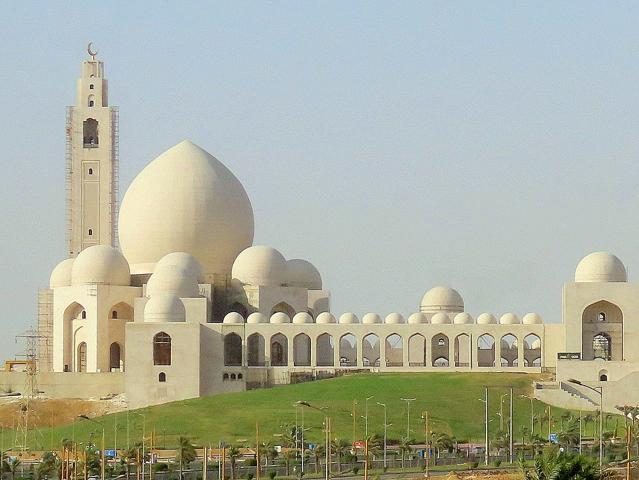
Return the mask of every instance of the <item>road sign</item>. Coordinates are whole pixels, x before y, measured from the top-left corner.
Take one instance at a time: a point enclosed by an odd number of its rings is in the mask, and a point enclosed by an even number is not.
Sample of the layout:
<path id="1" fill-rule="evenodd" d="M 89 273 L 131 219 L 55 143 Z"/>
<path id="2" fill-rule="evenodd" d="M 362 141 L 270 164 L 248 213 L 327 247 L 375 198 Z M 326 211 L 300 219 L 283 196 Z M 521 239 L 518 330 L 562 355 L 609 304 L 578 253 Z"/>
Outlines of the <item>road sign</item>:
<path id="1" fill-rule="evenodd" d="M 548 437 L 548 440 L 553 443 L 558 443 L 558 434 L 556 433 L 550 433 Z"/>
<path id="2" fill-rule="evenodd" d="M 108 457 L 115 458 L 116 456 L 116 450 L 112 449 L 105 449 L 105 456 Z"/>

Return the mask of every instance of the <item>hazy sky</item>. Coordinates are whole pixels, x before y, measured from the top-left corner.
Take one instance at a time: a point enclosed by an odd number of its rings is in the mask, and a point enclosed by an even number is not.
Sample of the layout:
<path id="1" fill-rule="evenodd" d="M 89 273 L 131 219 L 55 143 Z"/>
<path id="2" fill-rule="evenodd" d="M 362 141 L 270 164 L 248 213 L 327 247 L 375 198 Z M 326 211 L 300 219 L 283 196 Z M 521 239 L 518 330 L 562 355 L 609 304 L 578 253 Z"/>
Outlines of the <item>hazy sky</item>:
<path id="1" fill-rule="evenodd" d="M 47 286 L 51 268 L 64 257 L 64 107 L 75 102 L 75 84 L 88 40 L 94 41 L 105 63 L 112 104 L 120 107 L 121 193 L 149 160 L 187 137 L 216 156 L 240 178 L 252 200 L 256 220 L 256 243 L 275 246 L 287 257 L 307 258 L 320 269 L 336 312 L 412 313 L 426 289 L 441 283 L 459 289 L 471 314 L 539 311 L 547 321 L 560 322 L 562 283 L 570 281 L 579 258 L 594 250 L 612 250 L 633 270 L 639 267 L 638 239 L 639 79 L 639 2 L 372 2 L 102 2 L 5 2 L 0 3 L 0 87 L 2 163 L 0 277 L 0 351 L 5 359 L 18 351 L 14 336 L 36 322 L 36 289 Z"/>

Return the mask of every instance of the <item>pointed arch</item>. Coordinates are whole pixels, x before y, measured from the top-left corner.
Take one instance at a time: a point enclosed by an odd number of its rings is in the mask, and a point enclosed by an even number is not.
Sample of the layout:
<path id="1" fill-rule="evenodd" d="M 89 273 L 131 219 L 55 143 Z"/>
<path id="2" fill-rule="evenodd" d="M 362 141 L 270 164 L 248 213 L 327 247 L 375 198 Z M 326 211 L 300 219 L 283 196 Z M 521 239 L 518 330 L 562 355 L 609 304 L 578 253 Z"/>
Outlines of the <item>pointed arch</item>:
<path id="1" fill-rule="evenodd" d="M 111 307 L 109 310 L 109 319 L 114 319 L 129 321 L 133 321 L 133 307 L 125 302 L 119 302 Z"/>
<path id="2" fill-rule="evenodd" d="M 540 337 L 532 333 L 525 336 L 523 341 L 524 355 L 524 366 L 528 367 L 537 366 L 541 366 L 541 341 Z"/>
<path id="3" fill-rule="evenodd" d="M 519 355 L 518 341 L 517 337 L 513 333 L 509 333 L 502 336 L 500 340 L 500 363 L 502 367 L 514 367 L 518 366 L 518 353 Z"/>
<path id="4" fill-rule="evenodd" d="M 368 333 L 363 339 L 362 344 L 363 366 L 369 366 L 380 367 L 380 341 L 378 335 L 372 333 Z"/>
<path id="5" fill-rule="evenodd" d="M 281 302 L 277 304 L 276 304 L 271 311 L 271 316 L 276 313 L 284 313 L 289 316 L 288 317 L 292 319 L 295 314 L 295 310 L 291 305 L 286 302 Z"/>
<path id="6" fill-rule="evenodd" d="M 265 339 L 261 334 L 257 333 L 253 333 L 247 338 L 248 360 L 248 366 L 250 367 L 265 366 Z"/>
<path id="7" fill-rule="evenodd" d="M 87 346 L 86 342 L 82 342 L 77 346 L 76 367 L 76 372 L 87 372 Z"/>
<path id="8" fill-rule="evenodd" d="M 582 315 L 582 360 L 589 360 L 606 357 L 606 360 L 620 361 L 623 360 L 623 330 L 624 316 L 623 312 L 619 306 L 606 300 L 601 300 L 591 304 L 584 309 Z"/>
<path id="9" fill-rule="evenodd" d="M 113 342 L 110 346 L 109 352 L 110 364 L 110 371 L 123 371 L 123 367 L 124 365 L 123 360 L 121 357 L 121 347 L 119 343 Z"/>
<path id="10" fill-rule="evenodd" d="M 340 339 L 339 351 L 340 361 L 340 366 L 345 367 L 350 367 L 357 366 L 357 341 L 355 336 L 351 333 L 347 333 L 342 335 Z"/>
<path id="11" fill-rule="evenodd" d="M 323 333 L 317 337 L 316 342 L 316 360 L 317 366 L 334 366 L 334 340 L 333 336 L 328 333 Z"/>
<path id="12" fill-rule="evenodd" d="M 271 366 L 288 366 L 288 339 L 284 334 L 280 333 L 276 333 L 271 337 L 270 344 L 270 360 Z"/>
<path id="13" fill-rule="evenodd" d="M 486 333 L 478 337 L 477 342 L 477 362 L 479 367 L 495 367 L 495 341 L 493 336 Z"/>
<path id="14" fill-rule="evenodd" d="M 467 367 L 471 366 L 471 343 L 470 336 L 464 333 L 456 336 L 454 341 L 454 345 L 455 367 Z"/>
<path id="15" fill-rule="evenodd" d="M 403 366 L 403 337 L 396 333 L 387 336 L 385 340 L 385 362 L 387 367 L 392 367 Z"/>
<path id="16" fill-rule="evenodd" d="M 233 333 L 229 333 L 224 336 L 224 366 L 242 366 L 242 355 L 243 351 L 242 344 L 242 339 L 239 334 Z"/>
<path id="17" fill-rule="evenodd" d="M 409 337 L 408 346 L 409 366 L 425 366 L 427 359 L 427 345 L 425 337 L 418 333 Z"/>
<path id="18" fill-rule="evenodd" d="M 433 367 L 449 366 L 449 340 L 448 336 L 443 333 L 438 333 L 432 337 L 431 344 L 431 357 Z"/>
<path id="19" fill-rule="evenodd" d="M 294 366 L 311 366 L 311 340 L 309 336 L 303 333 L 300 333 L 294 337 L 293 342 Z"/>
<path id="20" fill-rule="evenodd" d="M 172 357 L 172 339 L 166 332 L 160 332 L 153 336 L 153 357 L 154 365 L 171 365 Z"/>

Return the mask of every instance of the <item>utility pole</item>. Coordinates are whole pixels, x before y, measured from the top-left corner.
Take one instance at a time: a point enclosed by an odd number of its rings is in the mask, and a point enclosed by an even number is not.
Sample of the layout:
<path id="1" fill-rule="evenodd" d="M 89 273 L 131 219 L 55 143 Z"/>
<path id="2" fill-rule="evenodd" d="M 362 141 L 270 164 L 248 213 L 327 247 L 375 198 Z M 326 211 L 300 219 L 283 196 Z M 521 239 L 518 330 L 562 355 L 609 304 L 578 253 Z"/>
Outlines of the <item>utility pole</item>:
<path id="1" fill-rule="evenodd" d="M 416 398 L 400 398 L 400 400 L 405 401 L 407 404 L 407 429 L 406 440 L 408 441 L 410 438 L 410 404 L 411 402 L 416 400 Z"/>
<path id="2" fill-rule="evenodd" d="M 512 465 L 513 462 L 514 453 L 514 449 L 513 420 L 513 387 L 510 387 L 510 394 L 509 417 L 509 460 Z"/>
<path id="3" fill-rule="evenodd" d="M 383 464 L 385 470 L 387 466 L 387 425 L 388 427 L 387 420 L 387 408 L 386 404 L 378 402 L 376 403 L 384 408 L 384 435 L 383 458 Z M 366 445 L 368 445 L 368 440 L 366 440 Z"/>
<path id="4" fill-rule="evenodd" d="M 260 480 L 260 473 L 259 469 L 260 461 L 260 452 L 259 431 L 259 423 L 256 422 L 256 480 Z M 297 438 L 297 429 L 295 433 L 296 435 Z"/>
<path id="5" fill-rule="evenodd" d="M 424 419 L 425 439 L 426 443 L 425 460 L 425 477 L 429 478 L 429 461 L 430 455 L 429 432 L 429 426 L 428 411 L 424 411 L 422 415 Z"/>
<path id="6" fill-rule="evenodd" d="M 488 466 L 489 462 L 489 431 L 488 404 L 488 387 L 485 387 L 484 404 L 485 402 L 485 461 L 485 465 Z"/>

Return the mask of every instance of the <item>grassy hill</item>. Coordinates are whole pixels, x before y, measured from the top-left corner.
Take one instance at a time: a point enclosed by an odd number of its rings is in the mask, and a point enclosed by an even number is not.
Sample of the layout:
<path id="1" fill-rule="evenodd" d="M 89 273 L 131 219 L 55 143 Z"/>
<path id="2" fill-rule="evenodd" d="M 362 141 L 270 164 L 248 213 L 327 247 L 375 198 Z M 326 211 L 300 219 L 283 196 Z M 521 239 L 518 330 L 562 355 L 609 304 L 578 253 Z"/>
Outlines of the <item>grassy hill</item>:
<path id="1" fill-rule="evenodd" d="M 129 443 L 141 440 L 144 414 L 146 432 L 155 431 L 156 446 L 172 447 L 180 435 L 190 436 L 197 444 L 225 442 L 254 443 L 255 425 L 259 422 L 261 440 L 278 443 L 278 436 L 287 425 L 294 425 L 296 420 L 295 401 L 305 401 L 318 408 L 323 408 L 332 419 L 332 437 L 353 440 L 353 402 L 357 401 L 355 408 L 355 439 L 364 437 L 365 397 L 374 396 L 368 403 L 369 433 L 383 433 L 383 408 L 375 402 L 386 403 L 388 410 L 388 437 L 398 439 L 407 433 L 407 408 L 401 397 L 417 398 L 411 403 L 410 418 L 411 437 L 423 439 L 424 427 L 421 413 L 428 409 L 431 430 L 448 432 L 461 440 L 483 441 L 484 423 L 484 404 L 478 399 L 483 398 L 485 385 L 489 385 L 489 408 L 492 432 L 499 430 L 499 405 L 501 396 L 508 392 L 509 385 L 514 387 L 514 430 L 519 437 L 520 427 L 530 425 L 530 401 L 520 395 L 532 395 L 532 381 L 539 377 L 523 374 L 486 373 L 421 373 L 417 374 L 360 374 L 306 383 L 176 402 L 133 411 L 107 415 L 94 419 L 105 426 L 107 445 L 113 447 L 116 439 L 118 448 L 125 447 L 127 442 L 127 415 Z M 30 447 L 36 449 L 59 443 L 62 438 L 74 438 L 78 441 L 86 441 L 91 434 L 96 442 L 101 432 L 100 426 L 85 420 L 78 420 L 72 424 L 50 429 L 42 429 L 30 435 Z M 305 407 L 303 412 L 309 441 L 320 441 L 324 413 Z M 13 431 L 4 430 L 2 440 L 5 446 L 13 444 Z M 534 410 L 542 415 L 545 405 L 535 400 Z M 559 425 L 560 410 L 553 408 L 552 415 Z M 508 400 L 504 397 L 504 412 L 507 417 Z M 298 409 L 298 420 L 301 424 L 302 412 Z"/>

